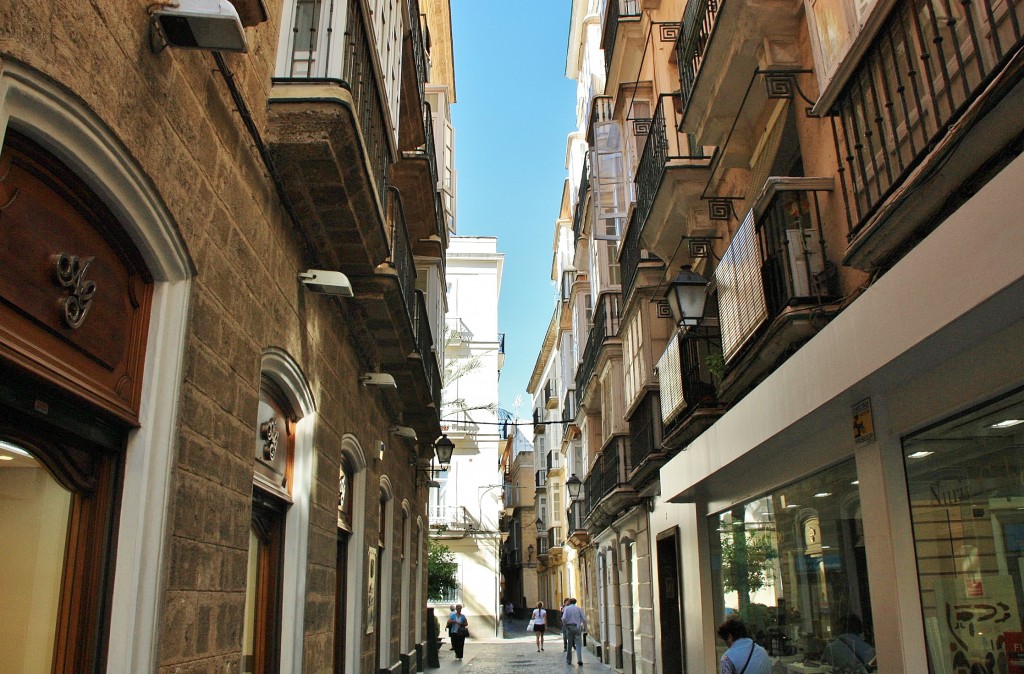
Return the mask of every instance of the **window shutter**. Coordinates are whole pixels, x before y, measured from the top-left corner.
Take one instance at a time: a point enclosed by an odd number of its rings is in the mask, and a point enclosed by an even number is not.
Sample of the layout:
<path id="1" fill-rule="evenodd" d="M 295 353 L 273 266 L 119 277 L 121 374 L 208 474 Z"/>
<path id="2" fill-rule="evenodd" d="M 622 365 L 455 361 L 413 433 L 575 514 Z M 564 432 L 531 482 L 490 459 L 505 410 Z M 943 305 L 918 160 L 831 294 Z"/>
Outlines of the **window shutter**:
<path id="1" fill-rule="evenodd" d="M 761 263 L 753 211 L 749 211 L 743 223 L 738 230 L 715 273 L 719 294 L 719 309 L 724 359 L 728 361 L 734 356 L 756 330 L 766 319 L 768 314 L 761 272 Z"/>
<path id="2" fill-rule="evenodd" d="M 668 423 L 681 411 L 686 407 L 683 391 L 679 343 L 679 335 L 675 334 L 668 344 L 657 365 L 660 396 L 661 412 L 663 423 Z"/>

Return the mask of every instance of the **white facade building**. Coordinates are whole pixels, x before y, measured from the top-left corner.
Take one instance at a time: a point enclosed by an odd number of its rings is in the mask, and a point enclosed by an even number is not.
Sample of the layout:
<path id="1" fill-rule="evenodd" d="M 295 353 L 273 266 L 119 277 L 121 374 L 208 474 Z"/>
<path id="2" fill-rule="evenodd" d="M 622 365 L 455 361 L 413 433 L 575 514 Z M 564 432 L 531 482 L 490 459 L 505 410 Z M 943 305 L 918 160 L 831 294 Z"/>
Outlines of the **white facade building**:
<path id="1" fill-rule="evenodd" d="M 499 373 L 503 358 L 503 335 L 498 333 L 498 306 L 504 255 L 497 252 L 497 240 L 492 237 L 451 237 L 447 258 L 448 311 L 446 318 L 445 358 L 442 429 L 456 445 L 450 468 L 437 476 L 438 485 L 430 490 L 430 535 L 450 548 L 458 564 L 459 590 L 436 604 L 442 616 L 450 603 L 461 602 L 470 621 L 471 633 L 480 636 L 497 635 L 499 620 L 501 538 L 498 529 L 502 506 L 502 482 L 498 466 L 501 444 L 497 411 Z"/>

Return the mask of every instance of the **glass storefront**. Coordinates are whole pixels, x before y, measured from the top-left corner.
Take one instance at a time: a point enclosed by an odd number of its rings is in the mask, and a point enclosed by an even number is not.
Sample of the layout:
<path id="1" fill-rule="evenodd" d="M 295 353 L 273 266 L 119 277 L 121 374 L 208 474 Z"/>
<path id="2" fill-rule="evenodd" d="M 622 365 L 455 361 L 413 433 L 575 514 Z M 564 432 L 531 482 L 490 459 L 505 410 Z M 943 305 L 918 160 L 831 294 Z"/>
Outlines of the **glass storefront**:
<path id="1" fill-rule="evenodd" d="M 1020 392 L 904 439 L 903 446 L 912 515 L 930 672 L 934 674 L 1024 674 L 1024 633 L 1022 629 L 1024 558 L 1024 392 Z"/>
<path id="2" fill-rule="evenodd" d="M 717 617 L 721 620 L 734 615 L 743 619 L 752 637 L 767 650 L 773 663 L 773 674 L 824 673 L 858 674 L 876 669 L 859 488 L 853 459 L 710 517 L 711 551 Z"/>

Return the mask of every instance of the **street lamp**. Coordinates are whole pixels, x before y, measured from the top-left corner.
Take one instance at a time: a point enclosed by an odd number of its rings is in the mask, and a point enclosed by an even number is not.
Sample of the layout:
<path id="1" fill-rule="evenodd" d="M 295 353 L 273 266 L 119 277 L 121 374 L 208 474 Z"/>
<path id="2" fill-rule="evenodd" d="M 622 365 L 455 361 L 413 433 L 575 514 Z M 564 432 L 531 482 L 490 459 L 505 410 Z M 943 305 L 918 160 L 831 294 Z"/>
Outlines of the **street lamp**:
<path id="1" fill-rule="evenodd" d="M 578 500 L 584 483 L 573 473 L 566 481 L 565 483 L 570 499 L 574 501 Z"/>
<path id="2" fill-rule="evenodd" d="M 665 295 L 674 318 L 678 325 L 697 326 L 703 317 L 708 280 L 699 274 L 692 271 L 690 265 L 684 265 L 679 273 L 668 285 Z"/>
<path id="3" fill-rule="evenodd" d="M 539 534 L 543 534 L 546 530 L 546 526 L 544 522 L 539 516 L 536 521 L 536 527 Z"/>
<path id="4" fill-rule="evenodd" d="M 447 437 L 444 433 L 439 439 L 434 442 L 434 447 L 438 461 L 442 470 L 446 468 L 451 461 L 455 446 L 454 442 Z"/>

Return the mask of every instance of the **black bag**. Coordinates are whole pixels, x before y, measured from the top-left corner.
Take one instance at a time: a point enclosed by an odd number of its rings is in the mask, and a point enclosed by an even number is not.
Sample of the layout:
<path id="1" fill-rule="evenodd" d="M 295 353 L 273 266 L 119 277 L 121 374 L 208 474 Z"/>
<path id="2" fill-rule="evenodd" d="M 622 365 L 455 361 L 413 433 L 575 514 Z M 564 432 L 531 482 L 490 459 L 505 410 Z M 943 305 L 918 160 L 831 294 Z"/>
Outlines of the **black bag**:
<path id="1" fill-rule="evenodd" d="M 469 632 L 468 627 L 464 625 L 460 625 L 457 630 L 456 635 L 464 638 L 469 636 Z"/>

